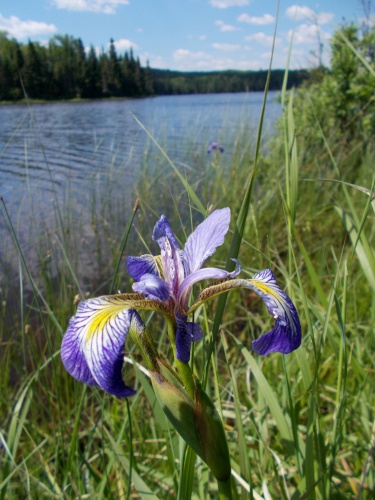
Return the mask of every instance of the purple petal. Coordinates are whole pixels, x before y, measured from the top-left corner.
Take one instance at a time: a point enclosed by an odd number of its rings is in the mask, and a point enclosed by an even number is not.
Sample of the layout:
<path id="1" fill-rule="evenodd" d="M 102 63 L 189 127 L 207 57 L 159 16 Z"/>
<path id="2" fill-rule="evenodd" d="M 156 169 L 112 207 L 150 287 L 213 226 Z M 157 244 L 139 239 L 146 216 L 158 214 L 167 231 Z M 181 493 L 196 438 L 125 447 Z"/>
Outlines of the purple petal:
<path id="1" fill-rule="evenodd" d="M 153 240 L 159 244 L 161 251 L 161 256 L 163 271 L 163 276 L 165 280 L 169 285 L 171 294 L 176 295 L 180 284 L 184 278 L 185 274 L 184 265 L 182 259 L 182 252 L 166 217 L 163 214 L 160 219 L 156 224 L 153 233 Z"/>
<path id="2" fill-rule="evenodd" d="M 180 248 L 179 244 L 167 219 L 163 214 L 159 220 L 156 224 L 153 231 L 152 239 L 160 244 L 158 240 L 163 240 L 164 238 L 168 238 L 172 248 L 175 250 L 181 249 Z"/>
<path id="3" fill-rule="evenodd" d="M 176 338 L 176 355 L 177 359 L 185 363 L 188 363 L 190 359 L 191 344 L 192 340 L 192 335 L 194 331 L 194 327 L 188 327 L 187 317 L 183 314 L 177 313 L 175 317 L 177 325 Z"/>
<path id="4" fill-rule="evenodd" d="M 196 342 L 200 341 L 203 337 L 203 331 L 197 323 L 193 322 L 187 322 L 187 317 L 181 313 L 177 313 L 175 317 L 177 325 L 176 338 L 176 358 L 185 363 L 188 363 L 190 359 L 191 343 L 192 341 Z"/>
<path id="5" fill-rule="evenodd" d="M 188 322 L 187 325 L 188 334 L 191 336 L 193 342 L 197 342 L 201 340 L 202 340 L 204 334 L 201 328 L 197 323 L 193 322 Z"/>
<path id="6" fill-rule="evenodd" d="M 208 147 L 207 152 L 209 154 L 213 151 L 217 150 L 221 152 L 222 153 L 224 152 L 224 148 L 223 147 L 219 142 L 212 140 L 211 140 Z"/>
<path id="7" fill-rule="evenodd" d="M 85 340 L 82 329 L 77 326 L 81 321 L 79 313 L 80 311 L 80 306 L 78 306 L 77 316 L 71 317 L 68 328 L 63 338 L 61 348 L 61 358 L 67 372 L 77 380 L 88 385 L 97 386 L 98 385 L 91 373 L 86 361 L 84 354 L 84 344 Z"/>
<path id="8" fill-rule="evenodd" d="M 150 274 L 143 275 L 141 280 L 133 284 L 133 290 L 144 295 L 147 299 L 152 300 L 160 300 L 164 302 L 170 297 L 169 285 L 158 276 Z"/>
<path id="9" fill-rule="evenodd" d="M 259 339 L 252 341 L 252 349 L 260 355 L 264 356 L 273 352 L 279 352 L 283 354 L 287 354 L 291 352 L 299 347 L 301 342 L 299 341 L 293 342 L 285 327 L 276 321 L 276 325 L 274 329 L 267 333 L 262 335 Z"/>
<path id="10" fill-rule="evenodd" d="M 276 325 L 274 329 L 252 342 L 253 349 L 260 355 L 266 355 L 272 352 L 279 352 L 284 354 L 288 354 L 299 347 L 301 343 L 301 327 L 297 311 L 293 303 L 289 297 L 277 284 L 274 274 L 269 268 L 254 275 L 252 279 L 248 281 L 250 286 L 264 301 L 269 312 L 275 319 Z"/>
<path id="11" fill-rule="evenodd" d="M 204 268 L 194 272 L 185 278 L 181 284 L 179 288 L 178 295 L 177 299 L 183 309 L 186 308 L 189 297 L 190 292 L 193 285 L 200 281 L 210 279 L 219 279 L 232 278 L 238 275 L 241 271 L 241 267 L 238 261 L 235 259 L 236 265 L 236 269 L 232 272 L 216 268 Z"/>
<path id="12" fill-rule="evenodd" d="M 184 255 L 189 269 L 189 273 L 193 273 L 201 268 L 205 260 L 214 253 L 217 247 L 223 244 L 225 236 L 228 230 L 230 221 L 230 208 L 223 208 L 225 209 L 216 210 L 203 221 L 187 239 L 184 249 Z"/>
<path id="13" fill-rule="evenodd" d="M 142 277 L 146 274 L 151 274 L 155 276 L 159 276 L 158 270 L 155 259 L 152 255 L 146 255 L 148 254 L 137 257 L 138 256 L 131 256 L 127 257 L 126 262 L 126 266 L 128 274 L 136 281 L 140 281 Z"/>
<path id="14" fill-rule="evenodd" d="M 98 385 L 106 391 L 118 397 L 127 397 L 133 395 L 134 391 L 125 385 L 122 379 L 121 372 L 123 361 L 124 347 L 127 334 L 131 325 L 140 323 L 139 317 L 135 311 L 129 310 L 129 302 L 124 300 L 119 296 L 104 296 L 84 301 L 79 304 L 76 316 L 72 319 L 67 332 L 63 340 L 62 351 L 63 362 L 69 373 L 82 382 L 92 385 Z"/>

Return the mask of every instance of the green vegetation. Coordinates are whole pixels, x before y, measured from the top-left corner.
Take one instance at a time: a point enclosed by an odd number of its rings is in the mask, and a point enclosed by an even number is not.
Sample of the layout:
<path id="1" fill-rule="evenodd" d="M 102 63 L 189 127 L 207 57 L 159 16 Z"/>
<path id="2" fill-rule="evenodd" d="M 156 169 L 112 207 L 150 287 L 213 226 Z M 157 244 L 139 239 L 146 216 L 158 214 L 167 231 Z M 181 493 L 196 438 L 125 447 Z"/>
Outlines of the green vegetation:
<path id="1" fill-rule="evenodd" d="M 200 378 L 209 375 L 206 389 L 224 420 L 234 478 L 240 498 L 343 499 L 369 499 L 375 496 L 375 417 L 374 398 L 375 376 L 375 207 L 374 92 L 375 86 L 374 29 L 361 36 L 356 26 L 343 26 L 334 35 L 331 71 L 317 71 L 315 81 L 292 93 L 282 92 L 283 114 L 276 135 L 254 169 L 255 141 L 244 128 L 223 155 L 216 153 L 208 159 L 204 145 L 191 147 L 191 161 L 179 170 L 152 141 L 144 153 L 144 165 L 134 196 L 140 203 L 125 254 L 145 254 L 156 217 L 165 212 L 182 240 L 203 216 L 196 206 L 231 207 L 233 239 L 243 232 L 239 256 L 245 275 L 270 266 L 297 306 L 303 329 L 303 347 L 286 357 L 277 354 L 262 358 L 252 355 L 250 342 L 271 327 L 272 320 L 255 294 L 229 295 L 209 364 L 206 357 L 220 314 L 220 304 L 208 303 L 195 317 L 205 331 L 205 339 L 195 345 L 193 369 Z M 111 184 L 102 200 L 92 190 L 92 265 L 102 273 L 90 282 L 78 278 L 83 239 L 79 220 L 73 224 L 74 200 L 61 207 L 55 234 L 45 233 L 29 243 L 37 246 L 41 272 L 28 276 L 28 253 L 19 275 L 20 284 L 33 283 L 31 296 L 13 282 L 1 283 L 0 317 L 1 369 L 0 378 L 0 498 L 190 498 L 190 483 L 194 499 L 217 498 L 217 488 L 205 465 L 188 452 L 162 412 L 146 374 L 137 363 L 140 358 L 131 341 L 126 344 L 128 364 L 123 377 L 138 390 L 136 396 L 124 402 L 75 382 L 63 369 L 59 355 L 60 342 L 79 296 L 108 294 L 118 262 L 122 263 L 113 285 L 123 291 L 131 289 L 121 258 L 131 211 L 129 199 L 111 201 Z M 167 333 L 154 319 L 149 323 L 160 352 L 170 354 Z M 231 234 L 215 257 L 215 267 L 224 266 L 230 250 Z M 8 297 L 16 290 L 19 296 L 12 304 Z M 227 129 L 216 138 L 230 140 Z M 247 197 L 249 185 L 253 187 L 251 205 Z M 186 480 L 196 465 L 192 484 Z"/>
<path id="2" fill-rule="evenodd" d="M 172 94 L 198 94 L 211 93 L 234 92 L 263 91 L 265 87 L 268 71 L 225 71 L 203 72 L 183 72 L 151 69 L 154 90 L 157 95 Z M 288 88 L 299 86 L 302 82 L 308 78 L 309 74 L 306 70 L 294 70 L 290 72 L 288 82 Z M 280 90 L 284 76 L 284 70 L 273 70 L 271 74 L 270 90 Z"/>
<path id="3" fill-rule="evenodd" d="M 23 99 L 25 91 L 29 98 L 49 100 L 83 98 L 121 97 L 125 96 L 136 97 L 149 95 L 153 94 L 152 80 L 149 67 L 142 68 L 139 59 L 134 57 L 133 51 L 125 52 L 123 56 L 118 56 L 112 39 L 108 53 L 103 51 L 98 57 L 93 47 L 86 55 L 82 41 L 67 35 L 53 37 L 46 46 L 30 41 L 26 44 L 20 44 L 14 39 L 9 39 L 6 34 L 0 32 L 0 100 L 7 101 L 15 101 Z"/>
<path id="4" fill-rule="evenodd" d="M 122 55 L 117 55 L 113 39 L 108 52 L 102 51 L 98 57 L 93 47 L 86 54 L 82 41 L 67 35 L 53 37 L 46 46 L 30 41 L 26 44 L 20 44 L 14 39 L 9 39 L 5 32 L 0 32 L 0 101 L 11 102 L 23 101 L 26 92 L 27 98 L 34 100 L 89 99 L 115 97 L 140 97 L 152 95 L 209 93 L 218 92 L 263 91 L 267 76 L 267 71 L 233 71 L 194 73 L 151 69 L 142 67 L 138 58 L 134 57 L 132 49 Z M 296 86 L 302 83 L 308 76 L 307 70 L 290 71 L 289 86 Z M 270 89 L 275 90 L 280 89 L 283 79 L 283 70 L 273 70 Z"/>

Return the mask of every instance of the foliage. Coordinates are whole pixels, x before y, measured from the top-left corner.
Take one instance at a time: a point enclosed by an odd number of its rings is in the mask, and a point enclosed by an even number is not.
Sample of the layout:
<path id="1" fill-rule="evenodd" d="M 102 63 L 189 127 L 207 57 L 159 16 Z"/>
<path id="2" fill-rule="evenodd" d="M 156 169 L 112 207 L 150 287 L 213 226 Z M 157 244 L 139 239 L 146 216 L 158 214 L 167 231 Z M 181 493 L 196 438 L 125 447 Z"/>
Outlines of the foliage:
<path id="1" fill-rule="evenodd" d="M 298 139 L 304 153 L 304 162 L 308 164 L 314 163 L 318 160 L 322 164 L 329 164 L 330 160 L 314 157 L 318 147 L 326 157 L 323 137 L 325 137 L 331 149 L 345 166 L 346 160 L 352 165 L 358 165 L 368 152 L 374 152 L 375 118 L 375 28 L 369 29 L 361 34 L 360 28 L 351 24 L 341 26 L 335 33 L 331 41 L 332 55 L 330 71 L 318 71 L 319 79 L 313 78 L 305 83 L 301 89 L 294 94 L 294 106 L 299 111 L 295 115 L 295 126 Z M 276 140 L 279 145 L 279 149 L 283 149 L 282 134 Z M 322 168 L 323 176 L 326 169 Z M 361 58 L 368 64 L 364 64 Z"/>
<path id="2" fill-rule="evenodd" d="M 265 87 L 268 72 L 264 70 L 258 71 L 233 71 L 195 72 L 183 72 L 151 69 L 154 85 L 155 93 L 159 95 L 168 94 L 191 94 L 233 92 L 263 91 Z M 307 70 L 292 70 L 289 75 L 289 87 L 302 85 L 300 84 L 309 77 Z M 271 73 L 270 90 L 280 90 L 284 75 L 284 70 L 273 70 Z"/>
<path id="3" fill-rule="evenodd" d="M 251 275 L 256 269 L 271 266 L 288 289 L 300 313 L 304 335 L 302 348 L 286 358 L 275 356 L 259 359 L 249 351 L 250 342 L 270 325 L 268 314 L 254 296 L 230 297 L 210 364 L 207 392 L 214 400 L 225 426 L 231 458 L 233 479 L 241 498 L 342 499 L 346 498 L 373 499 L 375 492 L 375 470 L 372 465 L 375 450 L 374 363 L 375 286 L 374 223 L 374 161 L 370 138 L 373 116 L 372 100 L 365 101 L 372 74 L 365 72 L 359 56 L 368 57 L 362 38 L 345 37 L 355 45 L 355 52 L 337 33 L 332 43 L 337 43 L 336 69 L 324 75 L 321 82 L 281 97 L 284 109 L 278 135 L 260 158 L 249 216 L 239 257 L 245 273 Z M 36 288 L 31 296 L 13 280 L 1 283 L 0 320 L 1 363 L 0 384 L 0 498 L 176 498 L 182 486 L 193 491 L 194 500 L 219 497 L 205 464 L 197 460 L 195 481 L 178 484 L 188 460 L 194 461 L 164 417 L 146 374 L 139 368 L 132 344 L 127 344 L 125 380 L 138 390 L 128 406 L 94 388 L 84 388 L 67 375 L 61 364 L 59 354 L 62 334 L 75 310 L 76 295 L 107 293 L 122 252 L 122 233 L 129 218 L 129 200 L 121 199 L 111 204 L 112 188 L 119 179 L 113 179 L 100 200 L 92 190 L 92 222 L 94 267 L 103 273 L 90 279 L 79 277 L 79 255 L 84 249 L 73 200 L 61 207 L 62 217 L 56 220 L 56 227 L 34 237 L 25 248 L 38 246 L 41 272 L 32 276 Z M 208 158 L 204 146 L 189 147 L 189 131 L 186 141 L 191 156 L 180 178 L 157 148 L 145 150 L 141 178 L 134 194 L 140 197 L 131 250 L 127 246 L 126 253 L 145 252 L 145 244 L 137 235 L 149 234 L 159 214 L 167 212 L 182 241 L 202 215 L 192 208 L 191 195 L 195 194 L 203 206 L 230 206 L 234 215 L 239 210 L 251 178 L 254 146 L 246 128 L 227 146 L 223 155 L 218 152 Z M 199 374 L 206 362 L 203 342 L 210 343 L 214 308 L 211 303 L 196 312 L 207 336 L 194 350 L 192 368 Z M 344 69 L 348 61 L 358 69 L 347 80 L 347 96 L 336 96 L 326 90 L 347 78 Z M 159 349 L 168 355 L 167 332 L 152 317 L 153 333 Z M 225 263 L 227 247 L 215 256 L 215 265 Z M 363 92 L 364 98 L 359 116 L 354 104 Z M 128 287 L 125 269 L 120 270 L 122 286 Z M 25 267 L 20 267 L 19 283 L 25 283 Z M 18 293 L 18 299 L 10 302 L 8 290 Z M 353 117 L 358 126 L 348 132 Z M 228 138 L 229 125 L 220 132 Z"/>
<path id="4" fill-rule="evenodd" d="M 125 97 L 136 97 L 153 95 L 256 91 L 264 91 L 268 71 L 230 71 L 195 73 L 160 70 L 142 67 L 138 58 L 134 56 L 132 49 L 119 56 L 111 39 L 108 53 L 103 51 L 98 55 L 92 46 L 87 54 L 81 40 L 67 35 L 58 35 L 53 37 L 46 46 L 30 41 L 23 45 L 0 31 L 0 101 L 15 101 L 24 98 L 23 86 L 29 98 L 51 100 L 82 98 Z M 299 86 L 309 75 L 305 70 L 290 71 L 289 86 Z M 270 90 L 281 88 L 283 77 L 283 70 L 274 70 L 271 75 Z"/>
<path id="5" fill-rule="evenodd" d="M 132 49 L 122 56 L 117 55 L 113 40 L 111 40 L 109 52 L 102 51 L 98 56 L 92 46 L 87 56 L 81 40 L 67 35 L 58 35 L 52 38 L 46 46 L 30 41 L 26 44 L 20 44 L 14 39 L 9 39 L 4 33 L 0 33 L 0 100 L 18 100 L 24 97 L 23 87 L 29 98 L 49 100 L 81 98 L 120 97 L 128 96 L 133 97 L 152 95 L 153 91 L 150 67 L 142 68 L 139 59 L 134 57 Z"/>

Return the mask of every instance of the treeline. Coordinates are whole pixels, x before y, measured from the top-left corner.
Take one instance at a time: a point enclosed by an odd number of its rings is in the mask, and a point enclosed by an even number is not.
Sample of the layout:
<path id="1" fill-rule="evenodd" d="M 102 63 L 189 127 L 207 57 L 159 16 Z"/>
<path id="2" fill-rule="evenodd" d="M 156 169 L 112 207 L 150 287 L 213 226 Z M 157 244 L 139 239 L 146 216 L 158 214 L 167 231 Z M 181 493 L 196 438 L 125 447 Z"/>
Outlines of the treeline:
<path id="1" fill-rule="evenodd" d="M 36 42 L 20 43 L 15 39 L 9 38 L 5 32 L 0 32 L 0 101 L 15 101 L 23 99 L 26 92 L 27 98 L 47 100 L 72 99 L 76 98 L 137 97 L 154 95 L 260 91 L 264 89 L 268 71 L 227 71 L 205 72 L 182 72 L 152 69 L 141 66 L 139 59 L 134 56 L 132 49 L 122 55 L 118 55 L 112 39 L 108 51 L 103 51 L 98 55 L 92 46 L 87 53 L 81 40 L 67 35 L 53 37 L 46 46 Z M 289 86 L 298 86 L 309 76 L 306 70 L 289 71 Z M 271 77 L 270 90 L 277 90 L 281 88 L 284 75 L 284 70 L 274 70 Z"/>
<path id="2" fill-rule="evenodd" d="M 109 52 L 101 52 L 99 57 L 92 46 L 87 54 L 82 41 L 67 35 L 53 37 L 46 46 L 30 41 L 25 44 L 19 44 L 16 39 L 11 39 L 4 33 L 0 32 L 0 100 L 10 101 L 22 99 L 25 91 L 28 97 L 34 99 L 53 100 L 79 98 L 101 98 L 105 97 L 144 96 L 153 94 L 152 78 L 149 67 L 142 68 L 139 59 L 134 57 L 132 49 L 119 56 L 111 39 Z"/>
<path id="3" fill-rule="evenodd" d="M 202 72 L 183 72 L 153 69 L 151 71 L 154 91 L 157 95 L 184 94 L 194 94 L 211 93 L 232 92 L 263 91 L 265 87 L 268 72 L 264 70 L 256 71 L 224 71 Z M 290 70 L 288 78 L 288 88 L 297 87 L 308 78 L 309 74 L 308 70 Z M 270 90 L 281 90 L 285 71 L 283 70 L 273 70 L 271 73 L 270 86 Z"/>

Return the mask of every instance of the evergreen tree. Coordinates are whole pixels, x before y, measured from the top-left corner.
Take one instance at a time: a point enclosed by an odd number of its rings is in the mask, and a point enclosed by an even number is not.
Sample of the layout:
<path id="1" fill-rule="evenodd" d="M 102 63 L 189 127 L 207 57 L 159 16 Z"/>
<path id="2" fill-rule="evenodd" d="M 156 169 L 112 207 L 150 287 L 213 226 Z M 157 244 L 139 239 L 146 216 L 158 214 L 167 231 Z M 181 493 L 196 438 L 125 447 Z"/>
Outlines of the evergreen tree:
<path id="1" fill-rule="evenodd" d="M 97 59 L 94 47 L 91 46 L 87 59 L 85 79 L 85 89 L 82 97 L 91 98 L 95 98 L 102 97 L 101 78 L 101 74 L 98 59 Z"/>
<path id="2" fill-rule="evenodd" d="M 116 51 L 113 38 L 112 40 L 111 38 L 110 43 L 109 55 L 107 59 L 106 72 L 107 70 L 107 91 L 110 96 L 121 96 L 121 86 L 122 77 L 119 60 Z"/>
<path id="3" fill-rule="evenodd" d="M 149 61 L 147 61 L 146 68 L 144 72 L 144 93 L 147 95 L 153 95 L 154 93 L 153 83 L 152 74 L 149 64 Z"/>
<path id="4" fill-rule="evenodd" d="M 48 78 L 44 55 L 38 44 L 34 43 L 29 40 L 26 50 L 25 59 L 24 57 L 25 62 L 22 73 L 24 86 L 26 93 L 30 98 L 41 99 L 48 98 L 47 86 L 46 83 Z"/>
<path id="5" fill-rule="evenodd" d="M 14 39 L 8 39 L 7 34 L 3 32 L 0 32 L 0 99 L 5 100 L 21 99 L 23 97 L 23 93 L 20 81 L 20 76 L 24 63 L 24 59 L 18 42 Z"/>

